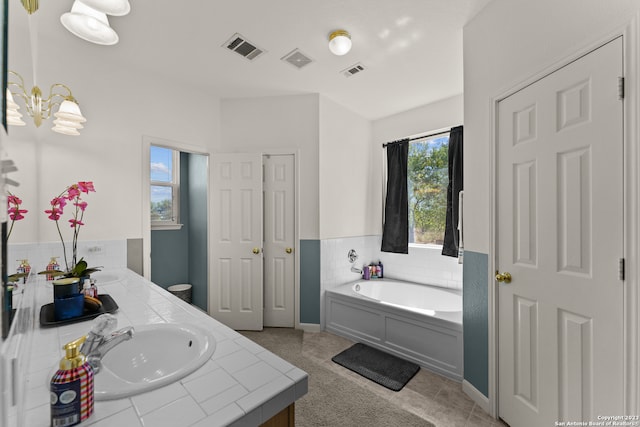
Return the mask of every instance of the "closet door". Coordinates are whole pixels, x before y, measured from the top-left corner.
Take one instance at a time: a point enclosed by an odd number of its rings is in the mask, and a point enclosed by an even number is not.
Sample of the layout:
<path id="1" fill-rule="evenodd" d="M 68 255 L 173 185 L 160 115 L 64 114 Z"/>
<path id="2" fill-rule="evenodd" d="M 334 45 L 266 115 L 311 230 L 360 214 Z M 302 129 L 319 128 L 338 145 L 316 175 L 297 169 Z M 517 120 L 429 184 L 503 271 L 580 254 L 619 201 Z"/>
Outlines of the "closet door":
<path id="1" fill-rule="evenodd" d="M 213 205 L 211 223 L 212 223 L 209 301 L 209 315 L 236 330 L 263 330 L 263 264 L 262 241 L 263 237 L 262 202 L 262 154 L 217 154 L 212 157 L 212 193 Z"/>
<path id="2" fill-rule="evenodd" d="M 264 169 L 264 257 L 265 266 L 264 283 L 264 325 L 268 327 L 294 327 L 295 299 L 295 223 L 294 216 L 295 180 L 294 155 L 265 155 L 263 159 Z"/>

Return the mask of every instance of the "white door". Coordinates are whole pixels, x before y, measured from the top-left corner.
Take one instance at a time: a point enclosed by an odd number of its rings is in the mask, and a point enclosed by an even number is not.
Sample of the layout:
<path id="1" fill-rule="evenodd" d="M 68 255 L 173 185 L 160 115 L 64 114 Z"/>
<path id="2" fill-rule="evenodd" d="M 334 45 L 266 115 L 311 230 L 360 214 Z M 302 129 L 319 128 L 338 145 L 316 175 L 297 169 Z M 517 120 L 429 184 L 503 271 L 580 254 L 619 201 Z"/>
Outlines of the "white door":
<path id="1" fill-rule="evenodd" d="M 275 327 L 294 327 L 294 286 L 295 244 L 294 203 L 294 155 L 264 155 L 263 159 L 264 173 L 264 300 L 264 326 Z"/>
<path id="2" fill-rule="evenodd" d="M 500 102 L 498 114 L 497 225 L 497 268 L 512 275 L 512 281 L 497 284 L 499 311 L 499 416 L 512 426 L 553 426 L 556 421 L 596 421 L 598 415 L 623 414 L 623 283 L 619 276 L 619 260 L 623 255 L 623 106 L 618 93 L 618 77 L 622 76 L 623 50 L 622 39 L 618 38 L 516 93 Z"/>
<path id="3" fill-rule="evenodd" d="M 262 330 L 263 322 L 262 201 L 262 156 L 258 154 L 218 154 L 213 156 L 213 202 L 212 219 L 211 258 L 209 302 L 209 315 L 236 330 Z"/>

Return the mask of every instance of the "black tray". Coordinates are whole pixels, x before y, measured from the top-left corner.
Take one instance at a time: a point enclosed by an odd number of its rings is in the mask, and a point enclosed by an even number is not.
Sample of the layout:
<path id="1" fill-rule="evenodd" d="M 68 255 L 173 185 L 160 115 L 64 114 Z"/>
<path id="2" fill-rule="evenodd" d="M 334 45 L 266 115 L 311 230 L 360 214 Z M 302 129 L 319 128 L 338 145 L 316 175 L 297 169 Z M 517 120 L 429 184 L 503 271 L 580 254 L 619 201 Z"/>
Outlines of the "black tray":
<path id="1" fill-rule="evenodd" d="M 54 304 L 50 303 L 42 306 L 40 312 L 40 325 L 43 327 L 48 327 L 74 323 L 92 319 L 102 314 L 115 312 L 119 308 L 117 304 L 109 294 L 102 294 L 98 296 L 103 305 L 96 311 L 89 311 L 85 309 L 83 315 L 77 317 L 61 320 L 55 320 Z"/>

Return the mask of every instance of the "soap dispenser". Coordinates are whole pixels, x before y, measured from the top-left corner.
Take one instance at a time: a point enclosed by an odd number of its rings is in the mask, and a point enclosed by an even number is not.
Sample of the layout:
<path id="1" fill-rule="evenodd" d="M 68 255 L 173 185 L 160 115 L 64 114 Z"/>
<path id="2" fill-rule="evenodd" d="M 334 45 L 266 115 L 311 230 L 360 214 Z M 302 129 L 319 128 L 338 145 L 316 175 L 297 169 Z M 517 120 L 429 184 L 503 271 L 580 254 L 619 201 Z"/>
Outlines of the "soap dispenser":
<path id="1" fill-rule="evenodd" d="M 86 356 L 78 351 L 86 339 L 86 335 L 76 340 L 66 344 L 63 348 L 66 356 L 60 361 L 59 369 L 52 378 L 50 384 L 51 406 L 51 425 L 58 427 L 71 427 L 87 419 L 92 415 L 94 408 L 94 373 L 92 368 L 86 360 Z"/>
<path id="2" fill-rule="evenodd" d="M 59 257 L 51 257 L 50 261 L 47 265 L 46 267 L 46 271 L 58 271 L 60 268 L 59 263 L 58 265 L 57 258 Z M 47 273 L 46 278 L 47 281 L 51 281 L 55 279 L 55 276 L 52 274 L 48 274 Z"/>

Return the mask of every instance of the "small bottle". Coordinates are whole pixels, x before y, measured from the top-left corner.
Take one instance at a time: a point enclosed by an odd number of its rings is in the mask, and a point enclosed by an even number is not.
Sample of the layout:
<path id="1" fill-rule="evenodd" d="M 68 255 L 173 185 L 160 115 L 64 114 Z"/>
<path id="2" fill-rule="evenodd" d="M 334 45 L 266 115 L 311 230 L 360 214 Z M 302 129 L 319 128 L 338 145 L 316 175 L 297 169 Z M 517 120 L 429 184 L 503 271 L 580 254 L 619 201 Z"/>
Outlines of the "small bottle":
<path id="1" fill-rule="evenodd" d="M 86 296 L 93 297 L 93 290 L 91 289 L 91 285 L 89 280 L 85 280 L 83 286 L 82 293 Z"/>
<path id="2" fill-rule="evenodd" d="M 370 264 L 371 274 L 371 279 L 375 279 L 378 278 L 377 274 L 377 270 L 376 266 L 372 264 L 371 266 Z"/>
<path id="3" fill-rule="evenodd" d="M 370 280 L 370 275 L 371 271 L 369 267 L 370 266 L 364 265 L 363 268 L 363 279 L 366 280 Z"/>
<path id="4" fill-rule="evenodd" d="M 378 276 L 381 280 L 384 276 L 383 275 L 383 265 L 381 261 L 379 261 L 378 264 Z"/>
<path id="5" fill-rule="evenodd" d="M 80 353 L 79 348 L 85 340 L 86 335 L 64 346 L 65 356 L 60 362 L 59 369 L 51 379 L 50 386 L 51 400 L 50 404 L 51 410 L 50 417 L 52 426 L 68 427 L 76 425 L 87 419 L 92 415 L 94 408 L 94 373 L 84 354 Z"/>
<path id="6" fill-rule="evenodd" d="M 58 271 L 60 267 L 57 261 L 57 257 L 51 257 L 50 261 L 47 265 L 46 267 L 46 271 Z M 48 274 L 46 276 L 46 281 L 50 281 L 54 280 L 55 276 Z"/>
<path id="7" fill-rule="evenodd" d="M 90 281 L 91 285 L 91 289 L 92 295 L 94 298 L 98 298 L 98 288 L 97 288 L 95 279 L 91 279 Z"/>

